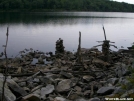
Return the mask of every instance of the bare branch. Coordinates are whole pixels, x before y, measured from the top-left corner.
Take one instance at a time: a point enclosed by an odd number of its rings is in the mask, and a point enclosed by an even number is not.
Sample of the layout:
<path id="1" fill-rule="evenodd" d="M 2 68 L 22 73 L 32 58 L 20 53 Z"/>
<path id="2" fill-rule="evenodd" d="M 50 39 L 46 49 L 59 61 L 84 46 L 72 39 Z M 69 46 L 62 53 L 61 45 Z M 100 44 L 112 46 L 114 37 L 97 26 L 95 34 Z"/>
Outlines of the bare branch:
<path id="1" fill-rule="evenodd" d="M 6 43 L 4 51 L 4 53 L 6 61 L 6 66 L 4 79 L 2 91 L 2 97 L 1 101 L 4 101 L 5 97 L 5 93 L 4 95 L 5 91 L 4 89 L 7 77 L 6 75 L 7 75 L 8 68 L 7 64 L 8 65 L 7 53 L 6 52 L 8 40 L 8 35 L 9 35 L 8 31 L 8 27 L 7 26 L 7 31 L 6 35 L 7 39 L 6 38 Z"/>

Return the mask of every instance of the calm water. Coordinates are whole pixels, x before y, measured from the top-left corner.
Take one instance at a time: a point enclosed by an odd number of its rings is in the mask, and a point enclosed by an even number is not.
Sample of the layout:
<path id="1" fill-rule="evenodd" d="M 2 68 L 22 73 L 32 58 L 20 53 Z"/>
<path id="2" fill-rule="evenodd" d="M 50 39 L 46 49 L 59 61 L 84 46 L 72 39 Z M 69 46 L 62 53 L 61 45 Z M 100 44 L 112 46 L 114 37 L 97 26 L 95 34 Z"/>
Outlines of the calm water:
<path id="1" fill-rule="evenodd" d="M 77 49 L 78 43 L 79 31 L 81 31 L 82 35 L 82 47 L 85 48 L 90 48 L 93 46 L 100 44 L 95 41 L 100 41 L 104 40 L 104 36 L 102 26 L 103 24 L 105 27 L 106 32 L 107 36 L 107 39 L 115 42 L 115 45 L 120 49 L 123 45 L 125 49 L 126 48 L 131 45 L 134 40 L 134 13 L 118 13 L 90 12 L 51 12 L 53 13 L 48 12 L 46 13 L 0 13 L 0 51 L 1 53 L 4 49 L 1 45 L 5 45 L 6 37 L 6 29 L 8 25 L 9 27 L 9 39 L 7 51 L 9 57 L 12 55 L 17 55 L 19 51 L 20 51 L 26 48 L 31 48 L 40 50 L 44 52 L 55 51 L 55 43 L 57 39 L 62 38 L 64 41 L 64 45 L 66 50 L 72 51 Z M 116 49 L 112 48 L 110 48 L 114 50 Z"/>

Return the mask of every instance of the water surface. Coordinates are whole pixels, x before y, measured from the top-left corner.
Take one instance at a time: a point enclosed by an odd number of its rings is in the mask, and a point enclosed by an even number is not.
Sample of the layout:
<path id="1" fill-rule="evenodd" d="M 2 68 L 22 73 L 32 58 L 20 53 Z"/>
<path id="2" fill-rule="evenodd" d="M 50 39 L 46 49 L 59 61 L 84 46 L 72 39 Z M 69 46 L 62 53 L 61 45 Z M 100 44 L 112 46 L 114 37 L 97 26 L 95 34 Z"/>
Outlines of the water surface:
<path id="1" fill-rule="evenodd" d="M 9 27 L 9 39 L 7 51 L 9 57 L 13 55 L 17 55 L 19 51 L 20 51 L 26 48 L 32 48 L 36 50 L 40 50 L 46 52 L 52 51 L 53 53 L 55 50 L 55 43 L 57 39 L 62 38 L 64 41 L 64 45 L 66 50 L 72 51 L 76 51 L 77 49 L 78 43 L 79 31 L 81 31 L 82 35 L 82 47 L 85 48 L 90 48 L 101 43 L 99 43 L 95 42 L 104 40 L 104 36 L 103 32 L 102 25 L 104 25 L 106 31 L 107 39 L 112 41 L 116 43 L 114 44 L 120 49 L 123 45 L 125 49 L 126 48 L 131 45 L 134 40 L 134 13 L 126 13 L 104 12 L 49 12 L 41 13 L 43 12 L 33 13 L 13 13 L 9 12 L 11 13 L 0 13 L 0 51 L 1 53 L 4 49 L 1 45 L 5 45 L 6 37 L 6 29 L 8 25 Z M 110 49 L 117 50 L 113 48 L 112 48 Z"/>

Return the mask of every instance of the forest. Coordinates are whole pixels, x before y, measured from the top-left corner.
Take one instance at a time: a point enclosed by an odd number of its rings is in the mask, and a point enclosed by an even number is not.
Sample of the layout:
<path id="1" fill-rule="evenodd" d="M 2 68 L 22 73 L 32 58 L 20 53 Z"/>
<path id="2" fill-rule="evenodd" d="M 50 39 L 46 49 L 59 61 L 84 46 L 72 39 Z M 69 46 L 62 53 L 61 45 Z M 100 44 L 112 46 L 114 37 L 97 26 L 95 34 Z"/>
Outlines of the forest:
<path id="1" fill-rule="evenodd" d="M 0 11 L 10 11 L 14 10 L 23 11 L 23 10 L 30 11 L 37 11 L 35 10 L 39 11 L 41 10 L 48 11 L 94 11 L 111 12 L 134 12 L 134 6 L 133 4 L 129 4 L 124 2 L 118 2 L 110 0 L 0 0 Z"/>

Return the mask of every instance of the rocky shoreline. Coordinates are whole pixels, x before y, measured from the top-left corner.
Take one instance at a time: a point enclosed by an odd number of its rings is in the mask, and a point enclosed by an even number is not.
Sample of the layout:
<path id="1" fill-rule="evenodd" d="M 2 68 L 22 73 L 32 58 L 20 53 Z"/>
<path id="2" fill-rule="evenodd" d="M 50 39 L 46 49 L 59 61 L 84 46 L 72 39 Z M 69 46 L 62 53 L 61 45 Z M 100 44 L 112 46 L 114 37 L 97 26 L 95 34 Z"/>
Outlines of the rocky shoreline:
<path id="1" fill-rule="evenodd" d="M 133 50 L 120 50 L 116 52 L 112 51 L 109 52 L 109 57 L 108 61 L 105 61 L 103 52 L 99 51 L 96 47 L 88 49 L 78 47 L 81 49 L 80 54 L 78 52 L 73 53 L 69 51 L 64 51 L 63 40 L 59 39 L 56 43 L 56 51 L 54 55 L 52 52 L 45 53 L 37 50 L 29 49 L 25 49 L 20 52 L 20 56 L 14 58 L 8 59 L 8 68 L 7 81 L 5 87 L 5 101 L 105 101 L 105 98 L 134 98 L 134 59 Z M 1 58 L 0 63 L 0 96 L 2 93 L 2 88 L 4 75 L 3 73 L 6 67 L 6 60 Z M 33 63 L 34 59 L 36 59 L 38 63 Z M 79 61 L 79 54 L 81 59 Z"/>

